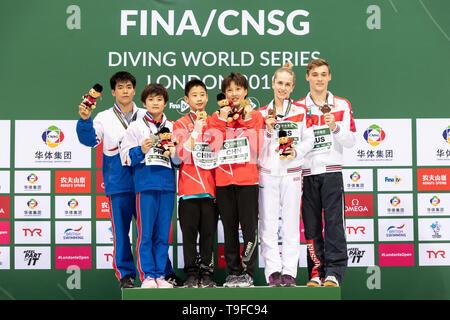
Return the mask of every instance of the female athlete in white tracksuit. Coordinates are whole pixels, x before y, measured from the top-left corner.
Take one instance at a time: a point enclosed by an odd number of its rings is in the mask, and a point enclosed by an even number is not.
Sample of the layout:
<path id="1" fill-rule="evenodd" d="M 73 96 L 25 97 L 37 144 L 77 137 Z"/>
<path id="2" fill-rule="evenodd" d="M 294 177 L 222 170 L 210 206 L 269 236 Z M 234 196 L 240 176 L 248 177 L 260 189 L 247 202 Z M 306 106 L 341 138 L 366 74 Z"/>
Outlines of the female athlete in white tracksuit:
<path id="1" fill-rule="evenodd" d="M 299 227 L 302 186 L 302 172 L 301 168 L 306 154 L 312 149 L 314 140 L 313 131 L 307 123 L 307 111 L 305 106 L 293 102 L 289 97 L 294 87 L 295 76 L 289 67 L 283 67 L 276 71 L 272 85 L 274 92 L 274 100 L 263 108 L 259 109 L 263 117 L 267 117 L 274 110 L 276 114 L 275 119 L 266 120 L 264 145 L 260 151 L 258 163 L 260 167 L 259 178 L 259 231 L 261 246 L 261 256 L 265 265 L 265 277 L 270 286 L 295 286 L 299 255 L 300 233 Z M 291 150 L 293 157 L 292 161 L 287 159 L 281 160 L 277 149 L 279 145 L 278 134 L 280 130 L 286 131 L 289 138 L 293 139 L 294 146 Z M 278 228 L 281 215 L 282 245 L 280 255 Z"/>

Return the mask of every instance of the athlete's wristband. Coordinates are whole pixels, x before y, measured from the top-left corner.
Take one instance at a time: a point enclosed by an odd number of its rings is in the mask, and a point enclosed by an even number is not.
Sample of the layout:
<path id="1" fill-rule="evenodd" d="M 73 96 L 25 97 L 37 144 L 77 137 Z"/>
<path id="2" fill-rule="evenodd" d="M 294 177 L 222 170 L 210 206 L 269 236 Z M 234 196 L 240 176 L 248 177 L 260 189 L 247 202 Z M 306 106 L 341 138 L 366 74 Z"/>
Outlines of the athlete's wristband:
<path id="1" fill-rule="evenodd" d="M 335 134 L 339 133 L 340 129 L 340 126 L 337 124 L 336 123 L 336 128 L 331 132 L 334 134 Z"/>

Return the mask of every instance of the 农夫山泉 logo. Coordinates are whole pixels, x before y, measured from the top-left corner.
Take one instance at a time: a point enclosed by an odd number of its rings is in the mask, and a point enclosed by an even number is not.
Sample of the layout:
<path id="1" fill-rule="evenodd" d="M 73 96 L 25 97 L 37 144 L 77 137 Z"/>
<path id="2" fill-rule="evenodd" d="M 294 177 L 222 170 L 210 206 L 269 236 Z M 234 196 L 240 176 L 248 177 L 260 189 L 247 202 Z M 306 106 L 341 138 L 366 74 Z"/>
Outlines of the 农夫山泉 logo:
<path id="1" fill-rule="evenodd" d="M 68 205 L 71 209 L 75 209 L 78 205 L 79 204 L 77 200 L 74 198 L 73 198 L 68 201 Z"/>
<path id="2" fill-rule="evenodd" d="M 42 135 L 42 139 L 46 145 L 50 147 L 50 148 L 54 148 L 60 145 L 64 139 L 64 135 L 61 129 L 56 126 L 50 126 L 44 131 Z"/>
<path id="3" fill-rule="evenodd" d="M 355 171 L 356 172 L 354 172 L 350 175 L 350 179 L 354 182 L 356 182 L 360 180 L 360 176 L 361 177 L 359 173 Z"/>
<path id="4" fill-rule="evenodd" d="M 30 184 L 34 184 L 38 179 L 38 176 L 36 174 L 32 173 L 27 177 L 27 179 Z"/>
<path id="5" fill-rule="evenodd" d="M 435 196 L 433 196 L 430 200 L 431 205 L 435 207 L 439 205 L 440 201 L 439 197 Z"/>
<path id="6" fill-rule="evenodd" d="M 377 146 L 385 139 L 386 135 L 383 129 L 379 126 L 375 124 L 367 128 L 363 135 L 363 136 L 367 143 L 368 143 L 372 146 Z"/>
<path id="7" fill-rule="evenodd" d="M 392 206 L 397 207 L 400 203 L 401 202 L 400 198 L 399 198 L 396 196 L 394 196 L 394 197 L 390 199 L 390 202 Z"/>
<path id="8" fill-rule="evenodd" d="M 445 141 L 449 144 L 450 144 L 450 126 L 449 126 L 443 131 L 442 135 Z"/>

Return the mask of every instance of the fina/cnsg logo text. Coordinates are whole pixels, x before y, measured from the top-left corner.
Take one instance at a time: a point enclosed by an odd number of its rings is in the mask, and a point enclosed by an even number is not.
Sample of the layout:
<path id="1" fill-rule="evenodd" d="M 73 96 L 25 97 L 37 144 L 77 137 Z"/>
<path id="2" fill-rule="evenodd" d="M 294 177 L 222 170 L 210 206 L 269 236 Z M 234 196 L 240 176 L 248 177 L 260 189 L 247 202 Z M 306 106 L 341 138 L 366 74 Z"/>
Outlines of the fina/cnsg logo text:
<path id="1" fill-rule="evenodd" d="M 192 33 L 196 36 L 207 37 L 212 27 L 217 27 L 218 31 L 225 36 L 248 35 L 251 27 L 258 35 L 280 35 L 286 32 L 299 36 L 305 35 L 310 33 L 310 26 L 309 21 L 302 21 L 309 16 L 309 11 L 298 9 L 288 13 L 282 10 L 272 10 L 268 12 L 259 9 L 257 13 L 251 13 L 247 10 L 238 11 L 234 10 L 225 10 L 219 13 L 217 9 L 213 9 L 209 13 L 207 21 L 200 24 L 198 22 L 198 17 L 200 14 L 202 18 L 207 15 L 203 12 L 196 15 L 193 10 L 186 10 L 182 12 L 182 16 L 174 10 L 168 10 L 166 14 L 161 14 L 156 10 L 121 10 L 120 19 L 120 36 L 127 36 L 130 29 L 135 32 L 139 32 L 139 36 L 159 36 L 163 29 L 167 35 L 174 36 L 183 36 L 185 32 Z"/>

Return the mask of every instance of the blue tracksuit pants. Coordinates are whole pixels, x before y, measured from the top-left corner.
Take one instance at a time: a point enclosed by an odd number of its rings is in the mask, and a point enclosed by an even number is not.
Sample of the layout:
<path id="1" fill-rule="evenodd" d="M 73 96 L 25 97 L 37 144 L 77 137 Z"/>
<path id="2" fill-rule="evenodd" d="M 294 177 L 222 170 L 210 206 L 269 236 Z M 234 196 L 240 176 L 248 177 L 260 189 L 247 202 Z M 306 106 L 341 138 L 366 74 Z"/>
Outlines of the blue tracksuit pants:
<path id="1" fill-rule="evenodd" d="M 148 276 L 158 278 L 167 274 L 168 255 L 169 243 L 168 245 L 173 210 L 174 206 L 174 199 L 175 195 L 173 191 L 143 191 L 136 194 L 137 222 L 137 265 L 141 282 Z"/>
<path id="2" fill-rule="evenodd" d="M 116 277 L 120 280 L 127 275 L 136 278 L 136 271 L 129 234 L 131 222 L 133 217 L 136 219 L 136 195 L 133 193 L 121 193 L 108 196 L 111 212 L 111 219 L 113 235 L 114 252 L 113 253 L 113 269 L 114 267 Z M 167 262 L 165 268 L 165 275 L 174 273 L 171 262 L 167 256 Z"/>

